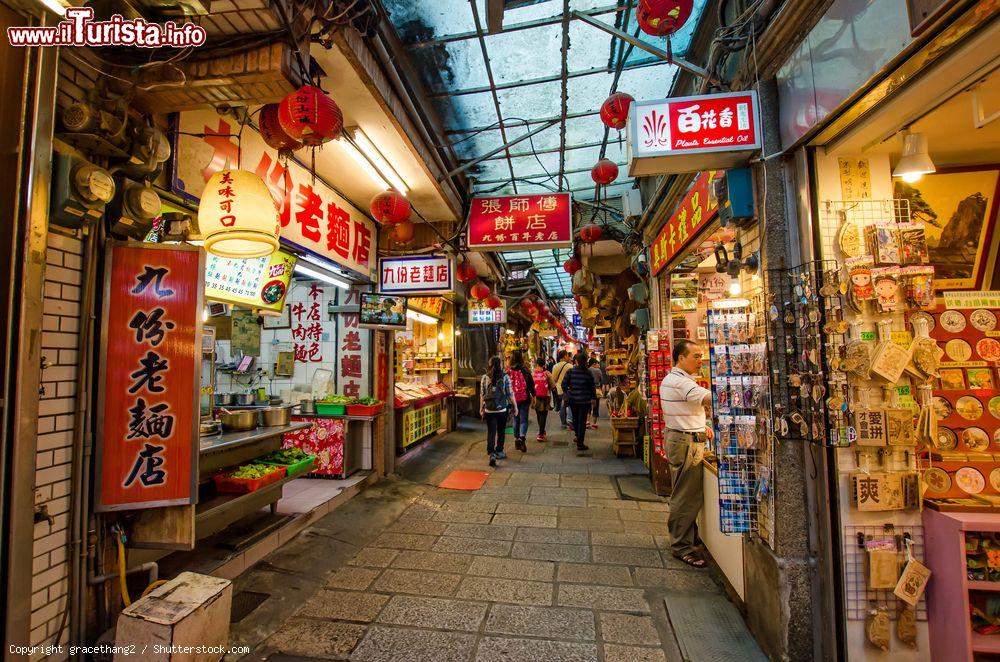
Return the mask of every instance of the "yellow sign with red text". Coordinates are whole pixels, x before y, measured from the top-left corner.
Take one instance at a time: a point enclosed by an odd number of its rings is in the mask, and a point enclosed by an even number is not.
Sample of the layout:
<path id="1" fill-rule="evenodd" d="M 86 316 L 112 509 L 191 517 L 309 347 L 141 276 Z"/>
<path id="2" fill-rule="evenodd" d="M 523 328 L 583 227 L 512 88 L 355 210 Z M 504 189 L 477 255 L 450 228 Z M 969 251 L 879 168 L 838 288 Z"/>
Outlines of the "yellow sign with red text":
<path id="1" fill-rule="evenodd" d="M 690 245 L 697 235 L 716 215 L 718 207 L 714 200 L 709 197 L 709 182 L 724 176 L 725 170 L 710 170 L 699 174 L 676 210 L 661 230 L 650 248 L 652 272 L 655 276 L 671 262 L 673 258 Z"/>

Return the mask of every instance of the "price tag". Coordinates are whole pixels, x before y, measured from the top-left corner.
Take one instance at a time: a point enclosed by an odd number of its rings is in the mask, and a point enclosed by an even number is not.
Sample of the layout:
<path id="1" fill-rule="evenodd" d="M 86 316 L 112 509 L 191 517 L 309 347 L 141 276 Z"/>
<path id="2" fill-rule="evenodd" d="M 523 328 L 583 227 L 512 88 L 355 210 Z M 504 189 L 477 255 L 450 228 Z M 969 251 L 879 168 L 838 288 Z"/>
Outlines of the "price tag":
<path id="1" fill-rule="evenodd" d="M 860 335 L 862 341 L 872 341 L 876 340 L 876 333 L 873 331 L 862 331 Z"/>
<path id="2" fill-rule="evenodd" d="M 907 331 L 893 331 L 891 334 L 891 338 L 892 342 L 904 348 L 908 348 L 912 342 L 912 334 Z"/>

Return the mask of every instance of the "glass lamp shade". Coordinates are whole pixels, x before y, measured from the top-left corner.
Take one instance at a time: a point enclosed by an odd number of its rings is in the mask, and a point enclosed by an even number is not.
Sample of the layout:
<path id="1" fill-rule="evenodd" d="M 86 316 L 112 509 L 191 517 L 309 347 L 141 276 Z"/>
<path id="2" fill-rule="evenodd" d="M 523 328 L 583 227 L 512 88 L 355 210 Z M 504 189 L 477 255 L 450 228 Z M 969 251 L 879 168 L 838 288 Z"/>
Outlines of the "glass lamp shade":
<path id="1" fill-rule="evenodd" d="M 206 184 L 201 197 L 198 213 L 199 228 L 204 240 L 204 247 L 208 252 L 221 257 L 248 259 L 270 255 L 279 247 L 279 219 L 273 198 L 263 180 L 254 173 L 241 170 L 221 170 L 213 175 Z"/>
<path id="2" fill-rule="evenodd" d="M 934 173 L 936 168 L 928 153 L 927 140 L 926 134 L 919 132 L 915 133 L 905 133 L 904 138 L 903 153 L 891 175 L 909 181 L 914 181 L 924 174 Z"/>

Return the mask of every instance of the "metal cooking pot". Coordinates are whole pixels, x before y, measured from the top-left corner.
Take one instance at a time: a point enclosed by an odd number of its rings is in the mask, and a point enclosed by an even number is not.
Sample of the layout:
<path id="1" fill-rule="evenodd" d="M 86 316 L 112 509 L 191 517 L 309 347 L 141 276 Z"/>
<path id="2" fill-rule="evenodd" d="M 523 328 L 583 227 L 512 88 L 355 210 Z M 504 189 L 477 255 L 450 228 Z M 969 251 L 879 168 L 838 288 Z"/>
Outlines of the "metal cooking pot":
<path id="1" fill-rule="evenodd" d="M 219 418 L 225 431 L 246 431 L 255 429 L 258 424 L 258 413 L 254 410 L 248 410 L 234 411 L 222 410 L 219 414 Z"/>
<path id="2" fill-rule="evenodd" d="M 316 412 L 314 401 L 310 400 L 301 400 L 300 405 L 300 414 L 315 414 Z"/>
<path id="3" fill-rule="evenodd" d="M 216 406 L 227 406 L 233 404 L 233 393 L 216 393 L 214 396 L 214 401 Z"/>
<path id="4" fill-rule="evenodd" d="M 255 398 L 255 394 L 251 393 L 239 393 L 233 395 L 234 400 L 232 404 L 243 406 L 249 406 L 254 404 Z"/>
<path id="5" fill-rule="evenodd" d="M 260 410 L 262 417 L 264 427 L 276 427 L 289 425 L 290 421 L 291 407 L 268 407 Z"/>

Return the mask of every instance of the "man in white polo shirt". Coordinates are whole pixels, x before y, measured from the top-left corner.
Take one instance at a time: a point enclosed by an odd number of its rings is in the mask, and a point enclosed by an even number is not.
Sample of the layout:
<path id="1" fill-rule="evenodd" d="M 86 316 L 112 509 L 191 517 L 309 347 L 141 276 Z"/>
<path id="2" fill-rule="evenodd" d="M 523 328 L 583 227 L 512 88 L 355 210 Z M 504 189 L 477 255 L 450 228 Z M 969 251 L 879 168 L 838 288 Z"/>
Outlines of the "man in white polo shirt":
<path id="1" fill-rule="evenodd" d="M 706 414 L 712 403 L 711 391 L 697 384 L 692 376 L 699 374 L 703 358 L 702 349 L 693 341 L 682 339 L 675 341 L 672 352 L 673 368 L 661 382 L 660 395 L 666 429 L 665 448 L 672 475 L 672 487 L 668 525 L 671 552 L 687 564 L 697 568 L 705 568 L 706 562 L 697 552 L 695 545 L 695 523 L 703 504 L 703 470 L 701 466 L 705 441 L 715 436 Z"/>

